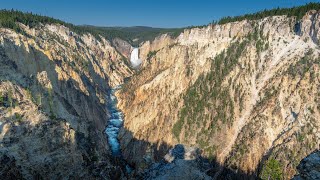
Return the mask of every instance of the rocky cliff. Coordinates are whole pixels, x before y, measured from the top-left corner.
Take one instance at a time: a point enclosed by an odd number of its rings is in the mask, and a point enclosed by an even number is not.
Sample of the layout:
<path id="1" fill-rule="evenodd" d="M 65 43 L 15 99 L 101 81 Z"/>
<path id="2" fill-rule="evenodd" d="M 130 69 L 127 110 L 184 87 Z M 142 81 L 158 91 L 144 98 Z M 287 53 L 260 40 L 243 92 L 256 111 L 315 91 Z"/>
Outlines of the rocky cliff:
<path id="1" fill-rule="evenodd" d="M 168 149 L 178 143 L 200 147 L 203 151 L 203 155 L 225 167 L 217 170 L 217 174 L 223 174 L 226 168 L 233 172 L 240 172 L 250 175 L 264 177 L 270 164 L 276 165 L 275 169 L 279 169 L 280 176 L 286 179 L 292 177 L 295 173 L 295 168 L 302 158 L 319 147 L 320 132 L 319 125 L 320 112 L 319 105 L 319 26 L 320 20 L 318 11 L 309 11 L 301 20 L 287 16 L 272 16 L 257 20 L 243 20 L 220 25 L 215 24 L 199 28 L 187 29 L 176 38 L 164 35 L 157 38 L 153 41 L 144 43 L 140 48 L 143 64 L 140 70 L 124 87 L 122 91 L 117 94 L 119 101 L 119 106 L 125 114 L 125 124 L 120 136 L 124 157 L 132 164 L 136 165 L 137 169 L 143 169 L 164 156 Z"/>
<path id="2" fill-rule="evenodd" d="M 178 144 L 173 148 L 164 156 L 164 160 L 158 163 L 154 163 L 150 168 L 145 170 L 141 176 L 142 179 L 196 179 L 209 180 L 213 178 L 209 176 L 208 177 L 207 172 L 211 170 L 212 168 L 209 161 L 204 159 L 200 155 L 200 150 L 196 148 L 186 147 L 180 144 Z"/>
<path id="3" fill-rule="evenodd" d="M 317 152 L 314 152 L 309 155 L 302 160 L 297 168 L 298 168 L 298 170 L 299 174 L 298 174 L 293 178 L 294 180 L 311 179 L 320 179 L 320 163 L 319 165 L 320 159 L 320 151 L 315 151 Z"/>
<path id="4" fill-rule="evenodd" d="M 0 139 L 0 157 L 1 161 L 0 174 L 1 179 L 11 178 L 16 179 L 48 179 L 108 178 L 119 178 L 124 175 L 122 169 L 112 160 L 104 131 L 109 114 L 105 107 L 105 96 L 110 87 L 123 83 L 124 78 L 132 75 L 132 71 L 123 61 L 123 57 L 111 43 L 103 37 L 97 38 L 88 33 L 81 35 L 75 33 L 65 26 L 58 24 L 38 24 L 31 28 L 20 23 L 20 27 L 23 31 L 19 33 L 8 28 L 0 28 Z"/>

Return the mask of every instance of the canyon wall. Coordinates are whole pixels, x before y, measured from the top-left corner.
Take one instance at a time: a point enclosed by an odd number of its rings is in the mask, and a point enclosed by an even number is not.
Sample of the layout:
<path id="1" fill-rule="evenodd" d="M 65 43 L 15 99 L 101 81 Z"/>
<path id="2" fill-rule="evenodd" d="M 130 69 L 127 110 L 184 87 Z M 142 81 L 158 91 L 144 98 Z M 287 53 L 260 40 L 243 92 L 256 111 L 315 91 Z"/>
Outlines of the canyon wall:
<path id="1" fill-rule="evenodd" d="M 246 20 L 220 25 L 216 24 L 198 28 L 187 29 L 175 39 L 164 34 L 153 41 L 144 43 L 140 49 L 140 57 L 143 61 L 141 69 L 131 79 L 117 95 L 119 100 L 119 107 L 124 112 L 125 118 L 124 128 L 120 134 L 120 138 L 124 157 L 132 164 L 136 165 L 137 169 L 144 169 L 154 162 L 159 161 L 169 148 L 178 143 L 200 147 L 203 151 L 203 155 L 234 172 L 241 172 L 255 176 L 263 176 L 266 168 L 270 162 L 276 162 L 284 178 L 290 178 L 296 173 L 295 168 L 303 157 L 319 147 L 320 132 L 319 125 L 320 112 L 319 105 L 319 22 L 319 11 L 309 11 L 299 22 L 295 17 L 279 16 L 268 17 L 258 20 Z M 219 168 L 218 174 L 224 173 L 225 169 Z"/>
<path id="2" fill-rule="evenodd" d="M 123 83 L 124 78 L 132 75 L 132 71 L 123 61 L 123 56 L 103 37 L 98 38 L 88 34 L 78 35 L 64 26 L 57 24 L 39 24 L 32 28 L 19 24 L 23 32 L 18 33 L 10 29 L 0 28 L 0 139 L 0 149 L 1 169 L 0 177 L 17 179 L 24 178 L 29 179 L 94 178 L 101 177 L 109 179 L 123 176 L 122 169 L 111 160 L 111 156 L 104 131 L 110 114 L 105 109 L 105 96 L 110 87 Z"/>

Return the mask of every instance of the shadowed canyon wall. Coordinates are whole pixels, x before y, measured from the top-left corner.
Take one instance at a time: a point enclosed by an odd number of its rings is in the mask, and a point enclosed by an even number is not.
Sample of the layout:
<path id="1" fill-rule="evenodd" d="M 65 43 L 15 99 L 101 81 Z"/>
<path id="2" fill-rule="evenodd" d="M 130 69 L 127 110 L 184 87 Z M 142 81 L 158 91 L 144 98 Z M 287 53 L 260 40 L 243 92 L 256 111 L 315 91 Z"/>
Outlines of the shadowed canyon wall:
<path id="1" fill-rule="evenodd" d="M 70 31 L 66 27 L 59 25 L 40 25 L 30 29 L 22 24 L 20 25 L 26 33 L 20 34 L 9 29 L 1 28 L 0 49 L 0 115 L 1 169 L 3 178 L 48 178 L 52 179 L 61 178 L 86 178 L 100 176 L 107 178 L 120 177 L 122 173 L 120 167 L 111 162 L 111 156 L 104 131 L 109 114 L 105 107 L 105 96 L 110 87 L 122 83 L 124 78 L 131 75 L 132 71 L 122 61 L 121 55 L 103 38 L 98 40 L 89 34 L 80 36 Z"/>

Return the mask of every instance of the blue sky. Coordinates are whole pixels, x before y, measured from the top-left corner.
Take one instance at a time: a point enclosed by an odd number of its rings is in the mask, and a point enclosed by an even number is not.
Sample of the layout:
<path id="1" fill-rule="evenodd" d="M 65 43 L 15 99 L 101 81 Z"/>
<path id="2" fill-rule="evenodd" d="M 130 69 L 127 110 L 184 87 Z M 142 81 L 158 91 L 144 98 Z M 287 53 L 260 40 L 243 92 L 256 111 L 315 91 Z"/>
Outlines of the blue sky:
<path id="1" fill-rule="evenodd" d="M 41 14 L 56 18 L 79 25 L 84 24 L 103 26 L 137 26 L 139 25 L 157 27 L 183 27 L 193 25 L 200 25 L 207 24 L 213 20 L 217 20 L 224 16 L 231 16 L 254 12 L 265 9 L 269 9 L 279 7 L 290 7 L 305 4 L 309 2 L 320 2 L 320 0 L 260 0 L 224 0 L 220 1 L 210 0 L 0 0 L 0 9 L 14 9 Z"/>

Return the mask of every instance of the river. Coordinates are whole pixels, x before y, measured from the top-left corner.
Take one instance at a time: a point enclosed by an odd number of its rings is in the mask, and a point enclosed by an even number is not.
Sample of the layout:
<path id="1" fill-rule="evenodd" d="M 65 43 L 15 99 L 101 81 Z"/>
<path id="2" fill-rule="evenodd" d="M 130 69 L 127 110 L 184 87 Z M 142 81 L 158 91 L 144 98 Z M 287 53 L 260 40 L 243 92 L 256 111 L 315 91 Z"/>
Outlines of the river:
<path id="1" fill-rule="evenodd" d="M 110 120 L 109 118 L 108 124 L 105 130 L 106 135 L 107 133 L 108 143 L 110 147 L 113 156 L 121 156 L 121 150 L 119 141 L 118 136 L 120 128 L 123 126 L 123 114 L 117 107 L 117 100 L 115 94 L 115 92 L 121 88 L 121 86 L 115 86 L 117 87 L 110 89 L 106 98 L 107 100 L 107 108 L 111 115 Z"/>
<path id="2" fill-rule="evenodd" d="M 126 169 L 126 173 L 130 174 L 133 170 L 133 169 L 130 165 L 126 163 L 122 156 L 120 143 L 118 137 L 118 136 L 120 129 L 123 125 L 123 114 L 117 107 L 117 99 L 115 95 L 115 92 L 120 89 L 121 89 L 121 85 L 115 87 L 110 90 L 109 91 L 106 98 L 107 102 L 107 107 L 108 111 L 111 115 L 106 128 L 105 131 L 106 135 L 107 135 L 109 147 L 111 148 L 112 155 L 116 158 L 121 160 L 122 164 L 125 168 Z"/>

